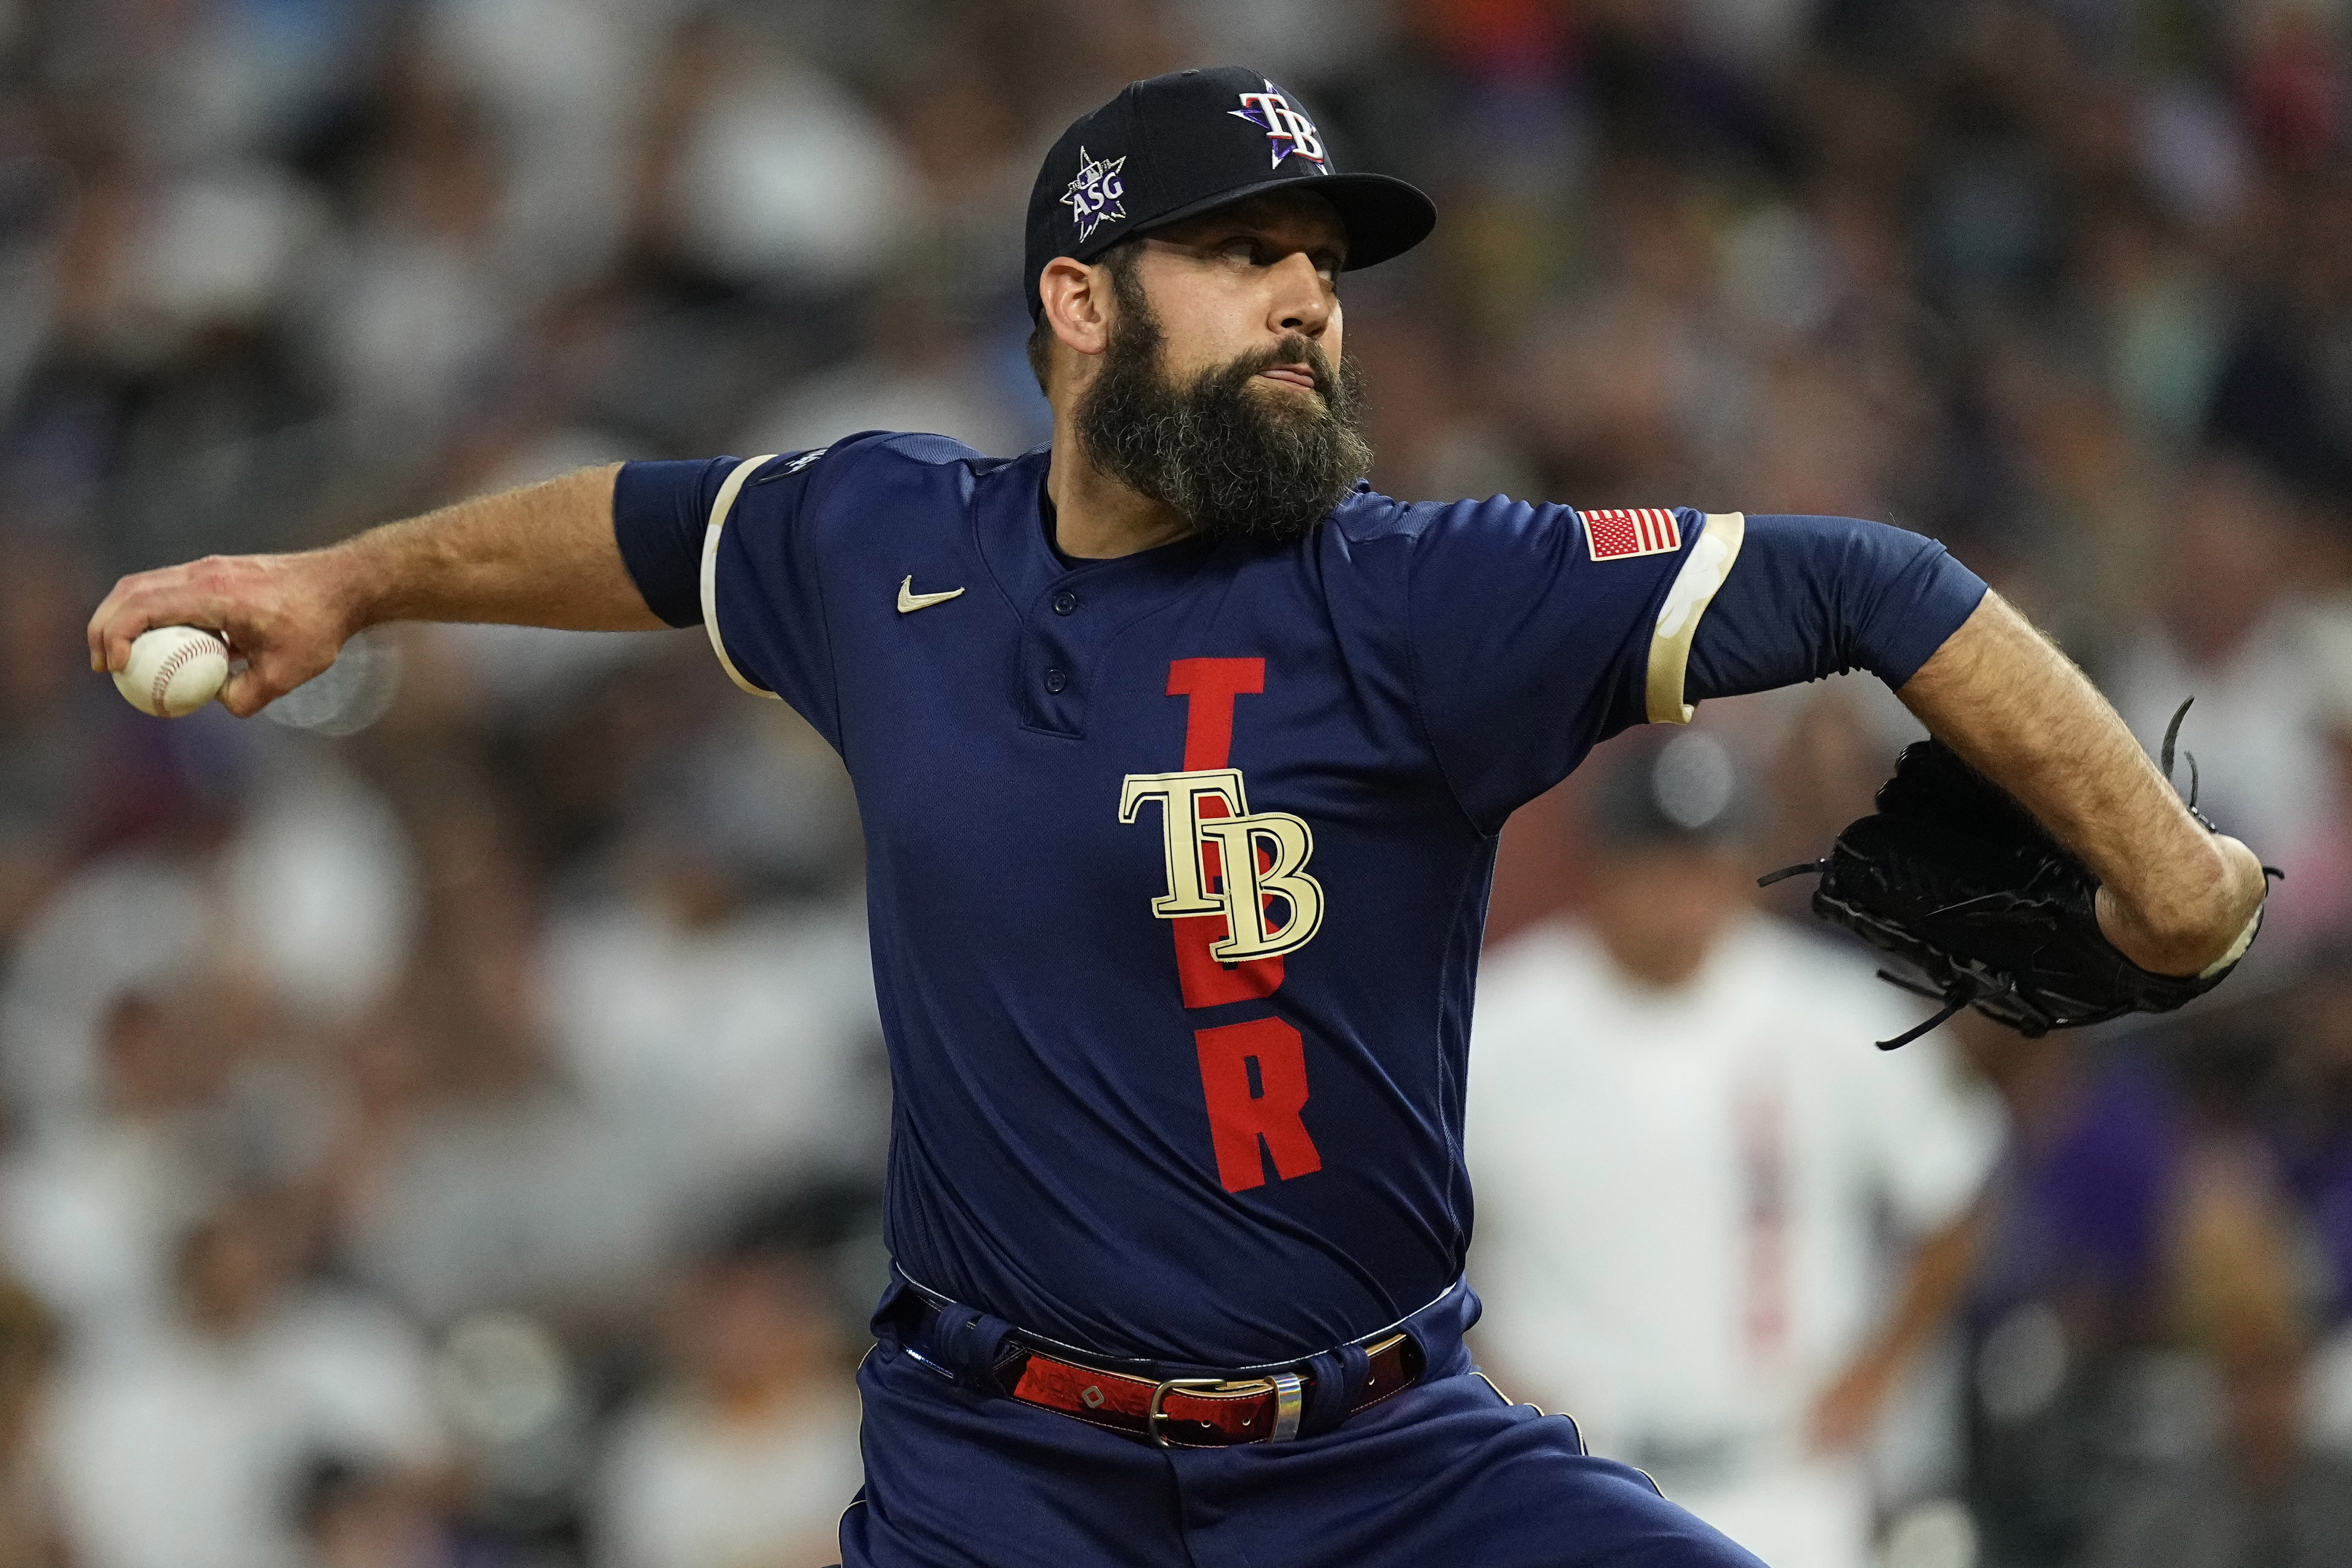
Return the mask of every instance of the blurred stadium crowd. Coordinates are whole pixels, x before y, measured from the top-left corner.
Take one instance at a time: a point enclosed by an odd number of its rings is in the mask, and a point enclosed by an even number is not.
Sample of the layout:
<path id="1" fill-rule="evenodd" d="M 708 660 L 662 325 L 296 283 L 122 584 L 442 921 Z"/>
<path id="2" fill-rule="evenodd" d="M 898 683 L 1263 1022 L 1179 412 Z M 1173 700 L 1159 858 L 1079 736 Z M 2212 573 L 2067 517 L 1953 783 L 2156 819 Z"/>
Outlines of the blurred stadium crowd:
<path id="1" fill-rule="evenodd" d="M 2255 963 L 2210 1005 L 2159 1031 L 1973 1050 L 2013 1117 L 1989 1247 L 1957 1318 L 1948 1456 L 1880 1500 L 1962 1499 L 1983 1563 L 2064 1568 L 2102 1552 L 2168 1464 L 2287 1474 L 2352 1426 L 2352 8 L 2336 0 L 0 0 L 0 1568 L 423 1568 L 425 1564 L 765 1568 L 824 1562 L 857 1471 L 853 1367 L 880 1265 L 873 1215 L 888 1105 L 864 953 L 856 816 L 833 756 L 787 713 L 733 698 L 699 638 L 390 627 L 259 721 L 141 720 L 85 668 L 80 624 L 114 574 L 207 552 L 299 547 L 471 492 L 618 458 L 799 449 L 863 427 L 933 429 L 1009 452 L 1048 429 L 1023 358 L 1017 221 L 1041 150 L 1067 120 L 1131 78 L 1213 58 L 1257 64 L 1314 102 L 1342 158 L 1421 183 L 1444 215 L 1431 246 L 1346 285 L 1383 489 L 1879 517 L 1939 536 L 2063 639 L 2150 742 L 2185 694 L 2205 807 L 2288 873 Z M 1899 735 L 1885 708 L 1838 686 L 1710 715 L 1769 792 L 1755 863 L 1808 859 L 1864 804 Z M 1498 936 L 1577 898 L 1586 861 L 1572 783 L 1514 825 L 1495 905 Z"/>

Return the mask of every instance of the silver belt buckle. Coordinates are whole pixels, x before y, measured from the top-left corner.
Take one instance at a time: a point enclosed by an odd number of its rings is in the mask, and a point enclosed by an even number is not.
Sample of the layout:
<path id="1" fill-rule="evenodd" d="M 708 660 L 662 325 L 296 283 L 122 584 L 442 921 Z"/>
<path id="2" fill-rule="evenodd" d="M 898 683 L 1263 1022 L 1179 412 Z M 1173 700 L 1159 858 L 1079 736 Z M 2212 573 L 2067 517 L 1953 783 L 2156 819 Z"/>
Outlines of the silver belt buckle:
<path id="1" fill-rule="evenodd" d="M 1273 1429 L 1264 1440 L 1272 1444 L 1296 1439 L 1303 1415 L 1303 1379 L 1292 1373 L 1280 1373 L 1265 1379 L 1276 1397 Z M 1159 1424 L 1165 1416 L 1161 1403 L 1171 1390 L 1190 1389 L 1234 1390 L 1247 1385 L 1213 1378 L 1181 1378 L 1163 1381 L 1155 1385 L 1147 1411 L 1147 1429 L 1154 1443 L 1165 1449 L 1173 1446 L 1161 1432 Z"/>
<path id="2" fill-rule="evenodd" d="M 1162 1401 L 1169 1391 L 1180 1389 L 1214 1389 L 1225 1386 L 1225 1380 L 1214 1378 L 1181 1378 L 1161 1381 L 1154 1388 L 1147 1409 L 1147 1431 L 1155 1444 L 1164 1449 L 1172 1447 L 1172 1443 L 1160 1431 L 1159 1423 L 1163 1418 Z"/>

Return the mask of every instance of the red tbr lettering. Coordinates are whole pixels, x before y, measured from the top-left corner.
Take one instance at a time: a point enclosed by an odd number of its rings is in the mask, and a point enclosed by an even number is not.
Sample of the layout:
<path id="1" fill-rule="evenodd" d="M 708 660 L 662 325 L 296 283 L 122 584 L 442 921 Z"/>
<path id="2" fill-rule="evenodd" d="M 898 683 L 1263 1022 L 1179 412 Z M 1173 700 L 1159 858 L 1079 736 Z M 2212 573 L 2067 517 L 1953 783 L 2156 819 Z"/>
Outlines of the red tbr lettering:
<path id="1" fill-rule="evenodd" d="M 1171 921 L 1184 1007 L 1194 1009 L 1271 996 L 1285 982 L 1284 956 L 1228 963 L 1214 958 L 1210 948 L 1229 934 L 1227 919 L 1214 914 L 1181 918 Z M 1201 846 L 1205 887 L 1217 888 L 1223 876 L 1221 852 L 1215 845 Z M 1227 816 L 1222 802 L 1213 798 L 1201 802 L 1202 816 Z M 1271 856 L 1258 850 L 1261 872 L 1271 868 Z"/>
<path id="2" fill-rule="evenodd" d="M 1212 945 L 1228 936 L 1228 921 L 1221 915 L 1175 918 L 1171 923 L 1183 1005 L 1189 1010 L 1270 997 L 1285 982 L 1283 955 L 1227 964 L 1212 954 Z M 1205 849 L 1212 876 L 1217 873 L 1214 847 Z"/>
<path id="3" fill-rule="evenodd" d="M 1265 662 L 1263 658 L 1194 658 L 1171 661 L 1167 694 L 1188 698 L 1186 742 L 1183 767 L 1186 771 L 1201 771 L 1228 766 L 1235 698 L 1242 694 L 1261 694 L 1264 689 Z"/>
<path id="4" fill-rule="evenodd" d="M 1271 1156 L 1278 1179 L 1287 1180 L 1320 1170 L 1320 1157 L 1298 1114 L 1309 1098 L 1301 1035 L 1280 1019 L 1266 1018 L 1197 1031 L 1195 1037 L 1219 1177 L 1226 1190 L 1238 1193 L 1265 1184 L 1264 1155 Z M 1252 1095 L 1248 1063 L 1255 1059 L 1262 1093 Z"/>
<path id="5" fill-rule="evenodd" d="M 1264 692 L 1265 661 L 1261 658 L 1194 658 L 1171 661 L 1167 694 L 1188 698 L 1184 770 L 1198 771 L 1225 767 L 1229 762 L 1236 696 Z M 1228 935 L 1228 923 L 1220 916 L 1179 918 L 1171 922 L 1184 1007 L 1196 1009 L 1267 997 L 1282 985 L 1286 972 L 1281 955 L 1229 965 L 1211 956 L 1210 946 Z M 1205 884 L 1214 887 L 1223 871 L 1216 847 L 1202 847 Z"/>

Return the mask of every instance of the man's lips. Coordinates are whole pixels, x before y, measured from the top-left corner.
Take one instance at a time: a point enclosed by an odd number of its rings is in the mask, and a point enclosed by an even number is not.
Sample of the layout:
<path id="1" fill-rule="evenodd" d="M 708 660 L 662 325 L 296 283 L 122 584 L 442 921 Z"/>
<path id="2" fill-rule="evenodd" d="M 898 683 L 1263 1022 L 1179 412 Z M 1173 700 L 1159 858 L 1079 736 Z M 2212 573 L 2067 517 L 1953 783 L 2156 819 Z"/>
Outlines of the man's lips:
<path id="1" fill-rule="evenodd" d="M 1275 365 L 1258 373 L 1262 377 L 1311 392 L 1319 390 L 1311 367 L 1297 363 Z"/>

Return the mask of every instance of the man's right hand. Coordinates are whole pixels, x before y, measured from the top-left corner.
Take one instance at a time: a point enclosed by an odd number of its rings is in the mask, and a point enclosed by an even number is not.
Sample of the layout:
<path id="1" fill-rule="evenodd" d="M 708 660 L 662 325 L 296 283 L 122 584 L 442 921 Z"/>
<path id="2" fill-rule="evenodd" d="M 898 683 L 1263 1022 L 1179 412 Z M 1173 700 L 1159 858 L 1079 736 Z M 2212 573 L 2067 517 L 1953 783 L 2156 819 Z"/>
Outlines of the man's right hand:
<path id="1" fill-rule="evenodd" d="M 132 640 L 149 628 L 183 624 L 217 631 L 225 637 L 236 665 L 219 699 L 233 713 L 246 718 L 331 666 L 356 625 L 346 551 L 340 548 L 292 554 L 208 557 L 188 563 L 129 575 L 120 580 L 90 618 L 88 637 L 94 672 L 118 671 L 125 666 Z"/>
<path id="2" fill-rule="evenodd" d="M 234 671 L 219 700 L 244 718 L 330 667 L 348 637 L 389 620 L 462 621 L 593 630 L 656 629 L 666 624 L 647 607 L 625 566 L 615 539 L 612 509 L 617 463 L 454 504 L 417 519 L 383 525 L 329 548 L 290 554 L 215 557 L 124 577 L 94 613 L 87 631 L 94 671 L 123 668 L 131 639 L 154 626 L 188 625 L 221 632 L 244 668 Z"/>

